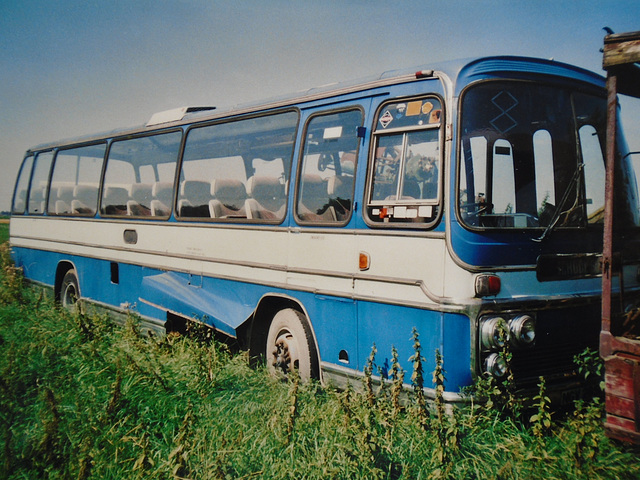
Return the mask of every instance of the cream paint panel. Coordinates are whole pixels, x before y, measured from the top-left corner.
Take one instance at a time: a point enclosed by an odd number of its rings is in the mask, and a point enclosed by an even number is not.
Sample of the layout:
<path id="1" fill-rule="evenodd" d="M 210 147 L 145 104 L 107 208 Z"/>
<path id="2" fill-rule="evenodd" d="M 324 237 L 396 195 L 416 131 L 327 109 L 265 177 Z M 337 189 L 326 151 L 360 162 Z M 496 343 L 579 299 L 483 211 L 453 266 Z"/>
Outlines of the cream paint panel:
<path id="1" fill-rule="evenodd" d="M 443 282 L 446 253 L 444 238 L 415 237 L 383 234 L 359 236 L 355 230 L 263 228 L 236 228 L 227 226 L 157 223 L 139 223 L 15 217 L 11 222 L 15 246 L 45 249 L 168 270 L 188 272 L 193 274 L 233 279 L 343 296 L 422 305 L 435 304 L 434 298 L 444 296 Z M 361 272 L 358 267 L 358 256 L 361 251 L 369 254 L 371 261 L 369 270 Z M 126 229 L 137 231 L 138 244 L 126 245 L 123 234 Z"/>
<path id="2" fill-rule="evenodd" d="M 377 236 L 359 236 L 357 243 L 359 251 L 366 252 L 370 257 L 370 268 L 359 276 L 355 283 L 355 295 L 379 299 L 403 300 L 412 303 L 433 304 L 425 290 L 433 297 L 441 297 L 443 293 L 444 258 L 446 251 L 444 238 L 410 237 L 387 235 L 382 234 Z"/>
<path id="3" fill-rule="evenodd" d="M 312 231 L 299 228 L 293 228 L 289 238 L 289 250 L 288 254 L 289 270 L 287 277 L 287 283 L 292 287 L 303 287 L 312 291 L 333 292 L 348 296 L 352 296 L 353 276 L 357 268 L 358 259 L 355 251 L 353 230 L 342 234 L 340 230 Z"/>
<path id="4" fill-rule="evenodd" d="M 144 265 L 156 268 L 222 277 L 244 279 L 254 282 L 284 285 L 287 248 L 287 229 L 274 229 L 264 231 L 206 226 L 188 226 L 184 224 L 154 224 L 98 222 L 43 218 L 37 219 L 15 218 L 12 222 L 12 231 L 15 246 L 49 249 L 61 252 L 95 257 L 113 261 Z M 123 235 L 125 230 L 136 230 L 139 241 L 134 245 L 124 243 Z"/>
<path id="5" fill-rule="evenodd" d="M 444 256 L 444 280 L 443 284 L 444 288 L 443 296 L 454 299 L 458 299 L 463 303 L 467 303 L 475 297 L 475 282 L 476 274 L 462 268 L 455 262 L 447 252 Z"/>

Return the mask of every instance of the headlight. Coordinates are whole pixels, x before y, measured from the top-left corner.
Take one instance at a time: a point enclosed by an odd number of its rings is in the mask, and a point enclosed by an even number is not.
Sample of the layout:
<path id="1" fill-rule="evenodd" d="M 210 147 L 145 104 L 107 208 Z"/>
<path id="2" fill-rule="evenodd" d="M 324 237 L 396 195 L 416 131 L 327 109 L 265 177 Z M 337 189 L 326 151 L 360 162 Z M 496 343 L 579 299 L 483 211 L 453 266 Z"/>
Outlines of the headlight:
<path id="1" fill-rule="evenodd" d="M 490 317 L 482 322 L 480 329 L 481 342 L 483 349 L 488 350 L 497 349 L 501 349 L 504 345 L 507 338 L 507 322 L 501 317 Z"/>
<path id="2" fill-rule="evenodd" d="M 521 315 L 514 318 L 509 322 L 510 340 L 513 345 L 524 346 L 532 345 L 534 342 L 536 337 L 535 328 L 535 320 L 529 315 Z"/>
<path id="3" fill-rule="evenodd" d="M 485 371 L 495 377 L 500 378 L 504 377 L 507 372 L 507 365 L 505 359 L 500 355 L 496 353 L 493 353 L 487 357 L 485 361 Z"/>

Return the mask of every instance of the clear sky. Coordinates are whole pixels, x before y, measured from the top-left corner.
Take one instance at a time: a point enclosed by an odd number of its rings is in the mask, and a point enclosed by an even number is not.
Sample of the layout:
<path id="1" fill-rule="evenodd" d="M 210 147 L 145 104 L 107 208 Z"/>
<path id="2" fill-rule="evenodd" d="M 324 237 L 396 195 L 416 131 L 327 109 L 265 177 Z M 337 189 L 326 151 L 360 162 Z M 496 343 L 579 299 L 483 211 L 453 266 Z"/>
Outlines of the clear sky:
<path id="1" fill-rule="evenodd" d="M 601 49 L 606 25 L 618 33 L 640 30 L 640 0 L 631 0 L 259 0 L 0 0 L 0 206 L 0 210 L 8 210 L 17 171 L 25 150 L 40 143 L 142 124 L 155 112 L 186 105 L 228 106 L 391 70 L 449 59 L 492 54 L 516 54 L 551 58 L 601 72 Z M 623 103 L 628 140 L 633 148 L 640 150 L 640 101 Z"/>

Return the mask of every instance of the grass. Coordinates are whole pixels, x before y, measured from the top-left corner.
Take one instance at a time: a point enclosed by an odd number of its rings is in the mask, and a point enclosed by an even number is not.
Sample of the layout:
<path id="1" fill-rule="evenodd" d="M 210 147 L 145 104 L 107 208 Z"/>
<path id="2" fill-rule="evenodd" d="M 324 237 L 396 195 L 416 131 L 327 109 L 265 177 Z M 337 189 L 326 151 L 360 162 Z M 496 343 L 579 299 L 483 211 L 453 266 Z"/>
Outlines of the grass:
<path id="1" fill-rule="evenodd" d="M 373 349 L 360 393 L 351 388 L 340 392 L 314 383 L 275 380 L 262 368 L 250 368 L 246 353 L 232 352 L 203 331 L 153 338 L 142 336 L 134 316 L 121 328 L 105 317 L 74 315 L 60 309 L 38 290 L 23 287 L 19 271 L 10 265 L 4 248 L 0 296 L 0 478 L 111 479 L 301 479 L 442 479 L 634 479 L 640 477 L 639 451 L 605 438 L 602 427 L 603 405 L 596 399 L 579 403 L 566 417 L 552 417 L 542 388 L 535 400 L 535 416 L 517 414 L 499 403 L 498 386 L 485 382 L 477 390 L 492 401 L 447 414 L 438 394 L 433 408 L 426 409 L 419 384 L 432 379 L 439 393 L 447 370 L 437 352 L 422 352 L 417 331 L 414 335 L 415 347 L 413 381 L 416 388 L 403 403 L 398 399 L 404 373 L 393 364 L 389 381 L 380 390 L 369 379 L 377 371 Z M 423 354 L 437 355 L 435 372 L 422 372 Z"/>

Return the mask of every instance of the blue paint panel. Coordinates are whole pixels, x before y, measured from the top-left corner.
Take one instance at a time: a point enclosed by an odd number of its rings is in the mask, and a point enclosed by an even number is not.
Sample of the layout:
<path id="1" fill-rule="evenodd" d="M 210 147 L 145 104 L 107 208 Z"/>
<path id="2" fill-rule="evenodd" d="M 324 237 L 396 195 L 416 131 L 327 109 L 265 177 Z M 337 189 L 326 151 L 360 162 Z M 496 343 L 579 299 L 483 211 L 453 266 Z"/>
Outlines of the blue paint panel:
<path id="1" fill-rule="evenodd" d="M 540 230 L 533 230 L 524 234 L 520 231 L 512 232 L 505 231 L 499 232 L 489 230 L 476 232 L 465 229 L 458 222 L 451 220 L 451 242 L 456 255 L 467 264 L 482 267 L 506 266 L 511 265 L 535 265 L 539 256 L 543 254 L 586 253 L 602 251 L 602 232 L 595 229 L 589 231 L 581 230 L 579 236 L 573 231 L 556 230 L 543 242 L 536 242 L 532 240 L 540 235 Z M 451 200 L 452 208 L 456 208 Z"/>
<path id="2" fill-rule="evenodd" d="M 58 262 L 62 258 L 59 254 L 44 252 L 18 247 L 12 247 L 13 257 L 16 266 L 22 268 L 26 278 L 34 280 L 53 287 L 55 280 L 55 268 Z"/>
<path id="3" fill-rule="evenodd" d="M 119 264 L 119 284 L 111 283 L 111 262 L 75 256 L 16 248 L 14 254 L 17 265 L 24 267 L 28 278 L 53 286 L 57 263 L 63 260 L 72 262 L 77 269 L 82 296 L 121 308 L 128 308 L 148 317 L 166 321 L 166 309 L 191 317 L 196 317 L 230 335 L 236 335 L 236 330 L 251 314 L 263 295 L 270 292 L 295 297 L 304 307 L 314 330 L 322 360 L 356 370 L 362 370 L 375 343 L 377 349 L 376 364 L 385 370 L 391 367 L 391 347 L 397 348 L 401 365 L 406 372 L 405 381 L 409 383 L 413 367 L 409 359 L 413 354 L 412 327 L 417 328 L 422 346 L 426 387 L 431 384 L 431 373 L 435 367 L 435 351 L 439 348 L 443 355 L 447 381 L 447 390 L 456 392 L 471 381 L 470 362 L 470 326 L 466 316 L 371 302 L 357 302 L 352 299 L 275 289 L 266 286 L 157 270 L 128 264 Z M 348 363 L 339 360 L 341 350 L 348 354 Z M 157 309 L 139 299 L 163 307 Z"/>
<path id="4" fill-rule="evenodd" d="M 172 272 L 167 272 L 148 276 L 142 279 L 140 291 L 140 298 L 156 305 L 162 306 L 166 309 L 199 319 L 230 335 L 235 335 L 235 329 L 250 316 L 260 297 L 262 288 L 241 283 L 176 273 Z"/>
<path id="5" fill-rule="evenodd" d="M 414 365 L 409 359 L 415 352 L 412 337 L 413 327 L 417 329 L 422 350 L 425 387 L 432 387 L 432 374 L 435 368 L 435 353 L 438 348 L 443 356 L 446 381 L 445 385 L 446 391 L 458 393 L 461 387 L 469 385 L 471 381 L 470 352 L 470 326 L 468 316 L 444 313 L 406 307 L 365 302 L 359 302 L 358 306 L 359 322 L 360 366 L 363 367 L 375 343 L 377 351 L 376 358 L 376 366 L 387 372 L 391 366 L 392 346 L 397 349 L 401 367 L 405 370 L 405 383 L 410 383 Z"/>
<path id="6" fill-rule="evenodd" d="M 487 78 L 496 78 L 505 73 L 511 78 L 519 76 L 530 80 L 532 75 L 544 75 L 560 77 L 565 77 L 592 84 L 602 88 L 606 83 L 602 76 L 590 71 L 571 65 L 551 60 L 505 56 L 497 56 L 499 57 L 482 58 L 471 61 L 460 70 L 457 80 L 456 95 L 471 82 Z"/>
<path id="7" fill-rule="evenodd" d="M 385 372 L 391 368 L 392 347 L 397 348 L 400 365 L 405 371 L 405 382 L 409 384 L 414 365 L 408 360 L 414 353 L 412 334 L 413 327 L 417 329 L 422 347 L 422 354 L 425 359 L 423 366 L 425 374 L 425 385 L 430 384 L 430 373 L 435 369 L 435 351 L 442 348 L 441 313 L 398 306 L 368 302 L 358 302 L 360 366 L 364 366 L 374 344 L 377 350 L 376 363 Z"/>
<path id="8" fill-rule="evenodd" d="M 460 388 L 466 386 L 471 385 L 472 381 L 471 350 L 471 324 L 468 316 L 460 314 L 444 314 L 443 321 L 444 338 L 442 351 L 446 381 L 445 385 L 447 390 L 453 392 L 459 392 Z"/>
<path id="9" fill-rule="evenodd" d="M 358 353 L 357 334 L 356 303 L 353 299 L 329 296 L 308 294 L 298 294 L 305 307 L 315 333 L 320 352 L 320 356 L 323 361 L 340 365 L 347 368 L 362 368 L 362 364 L 358 364 L 359 357 Z M 348 363 L 339 359 L 341 350 L 347 353 Z"/>

